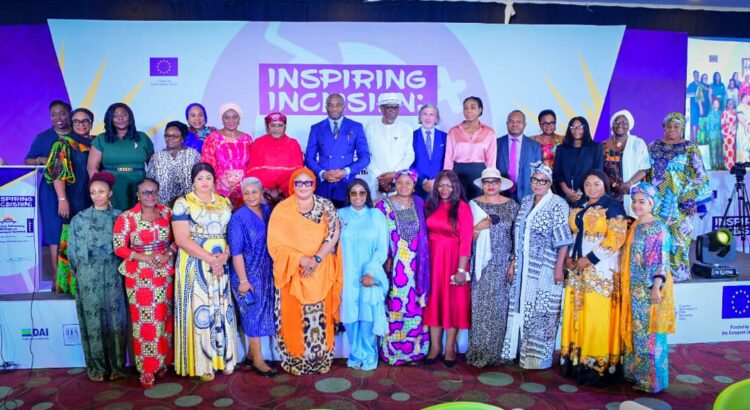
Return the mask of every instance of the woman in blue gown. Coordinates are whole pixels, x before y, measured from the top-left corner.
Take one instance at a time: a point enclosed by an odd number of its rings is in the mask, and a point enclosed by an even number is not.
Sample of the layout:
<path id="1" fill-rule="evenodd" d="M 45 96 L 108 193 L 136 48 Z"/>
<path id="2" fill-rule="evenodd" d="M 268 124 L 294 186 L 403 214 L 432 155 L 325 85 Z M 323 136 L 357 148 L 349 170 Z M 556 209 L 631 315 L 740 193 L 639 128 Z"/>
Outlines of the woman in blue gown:
<path id="1" fill-rule="evenodd" d="M 348 184 L 346 206 L 338 212 L 342 228 L 341 243 L 343 251 L 344 275 L 341 309 L 341 321 L 345 327 L 350 350 L 347 367 L 374 370 L 377 366 L 378 359 L 377 336 L 384 336 L 388 330 L 385 312 L 385 297 L 388 290 L 388 280 L 383 267 L 388 251 L 388 234 L 384 215 L 373 207 L 371 196 L 367 183 L 360 179 L 354 179 Z"/>

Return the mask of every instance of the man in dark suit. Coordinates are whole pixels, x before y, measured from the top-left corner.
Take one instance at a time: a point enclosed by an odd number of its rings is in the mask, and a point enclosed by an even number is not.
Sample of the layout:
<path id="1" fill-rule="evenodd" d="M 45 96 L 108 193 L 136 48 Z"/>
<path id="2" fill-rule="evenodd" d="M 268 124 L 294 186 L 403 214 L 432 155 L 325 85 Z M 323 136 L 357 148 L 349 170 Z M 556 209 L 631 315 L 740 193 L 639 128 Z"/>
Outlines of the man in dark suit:
<path id="1" fill-rule="evenodd" d="M 431 195 L 435 177 L 443 168 L 446 146 L 447 134 L 444 132 L 435 128 L 440 119 L 439 112 L 435 105 L 428 103 L 421 107 L 419 113 L 419 122 L 421 127 L 415 130 L 413 134 L 413 147 L 415 155 L 415 160 L 411 167 L 416 171 L 418 178 L 416 186 L 416 193 L 424 199 Z"/>
<path id="2" fill-rule="evenodd" d="M 344 117 L 343 113 L 345 108 L 344 99 L 341 94 L 331 94 L 326 101 L 327 118 L 311 127 L 306 149 L 305 164 L 310 169 L 319 177 L 315 193 L 331 200 L 336 207 L 342 207 L 348 194 L 346 190 L 349 181 L 368 166 L 370 161 L 370 155 L 364 131 L 362 124 Z"/>
<path id="3" fill-rule="evenodd" d="M 531 193 L 530 178 L 530 163 L 541 161 L 542 157 L 540 144 L 523 134 L 526 124 L 525 115 L 519 110 L 514 110 L 508 115 L 506 125 L 509 133 L 498 139 L 497 150 L 497 167 L 503 175 L 509 176 L 514 185 L 508 192 L 511 197 L 519 202 L 522 198 Z"/>

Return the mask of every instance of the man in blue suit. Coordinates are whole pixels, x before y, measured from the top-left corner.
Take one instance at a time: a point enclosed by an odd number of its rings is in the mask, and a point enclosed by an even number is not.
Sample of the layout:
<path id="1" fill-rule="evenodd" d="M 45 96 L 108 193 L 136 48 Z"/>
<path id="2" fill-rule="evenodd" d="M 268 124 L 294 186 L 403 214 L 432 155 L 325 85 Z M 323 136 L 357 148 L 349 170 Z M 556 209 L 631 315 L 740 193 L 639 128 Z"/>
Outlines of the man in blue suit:
<path id="1" fill-rule="evenodd" d="M 438 108 L 434 105 L 429 103 L 422 106 L 419 111 L 419 122 L 421 127 L 415 130 L 413 134 L 413 147 L 415 155 L 415 160 L 411 167 L 416 171 L 418 178 L 416 186 L 416 193 L 423 198 L 427 198 L 431 195 L 434 183 L 434 179 L 443 168 L 445 153 L 447 134 L 435 127 L 439 122 L 440 118 Z"/>
<path id="2" fill-rule="evenodd" d="M 326 101 L 327 118 L 311 127 L 306 149 L 305 164 L 310 169 L 319 177 L 315 193 L 331 200 L 336 207 L 342 207 L 348 194 L 346 190 L 349 181 L 370 164 L 370 155 L 363 127 L 360 123 L 343 117 L 343 113 L 345 108 L 343 95 L 339 94 L 331 94 Z"/>
<path id="3" fill-rule="evenodd" d="M 541 161 L 542 157 L 540 144 L 523 134 L 526 125 L 525 116 L 520 110 L 514 110 L 508 115 L 506 125 L 509 133 L 498 139 L 497 150 L 497 167 L 503 175 L 508 176 L 515 184 L 508 192 L 509 196 L 519 202 L 527 195 L 531 193 L 530 178 L 530 163 Z"/>

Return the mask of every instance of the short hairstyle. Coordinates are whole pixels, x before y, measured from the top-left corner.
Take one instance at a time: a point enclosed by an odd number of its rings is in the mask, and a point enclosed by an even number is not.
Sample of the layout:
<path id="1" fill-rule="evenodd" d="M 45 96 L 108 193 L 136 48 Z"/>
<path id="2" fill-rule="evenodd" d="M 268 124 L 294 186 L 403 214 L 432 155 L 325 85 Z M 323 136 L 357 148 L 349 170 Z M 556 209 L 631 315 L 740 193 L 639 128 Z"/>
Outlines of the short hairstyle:
<path id="1" fill-rule="evenodd" d="M 165 125 L 164 134 L 170 127 L 174 127 L 179 130 L 181 134 L 183 139 L 187 136 L 188 132 L 188 126 L 185 124 L 179 121 L 171 121 Z"/>
<path id="2" fill-rule="evenodd" d="M 538 122 L 541 123 L 542 121 L 542 117 L 549 115 L 553 116 L 553 117 L 556 121 L 556 113 L 551 109 L 543 109 L 538 115 Z"/>
<path id="3" fill-rule="evenodd" d="M 368 208 L 372 208 L 373 204 L 371 192 L 367 183 L 363 180 L 359 178 L 355 178 L 349 182 L 347 186 L 347 192 L 344 206 L 346 207 L 351 205 L 350 196 L 350 192 L 353 187 L 358 186 L 362 186 L 366 193 L 366 200 L 365 204 Z"/>
<path id="4" fill-rule="evenodd" d="M 93 112 L 88 109 L 83 107 L 79 107 L 72 111 L 70 114 L 71 119 L 76 114 L 80 112 L 81 112 L 87 115 L 92 123 L 94 122 L 94 116 Z"/>
<path id="5" fill-rule="evenodd" d="M 67 102 L 63 100 L 57 99 L 50 102 L 48 109 L 51 110 L 54 106 L 59 105 L 63 106 L 69 112 L 69 114 L 72 109 L 71 105 Z"/>
<path id="6" fill-rule="evenodd" d="M 264 188 L 261 181 L 256 177 L 247 177 L 241 182 L 240 186 L 243 191 L 245 187 L 249 185 L 256 185 L 257 188 L 263 192 Z"/>
<path id="7" fill-rule="evenodd" d="M 140 180 L 136 186 L 136 189 L 139 190 L 142 184 L 143 185 L 145 183 L 150 183 L 148 182 L 155 184 L 157 188 L 157 190 L 160 189 L 160 185 L 158 181 L 154 179 L 149 177 L 146 177 L 141 180 L 141 182 Z"/>
<path id="8" fill-rule="evenodd" d="M 110 143 L 117 141 L 117 135 L 113 124 L 114 114 L 117 108 L 122 108 L 127 112 L 129 116 L 128 130 L 124 138 L 136 141 L 140 141 L 140 137 L 136 129 L 134 116 L 132 110 L 127 104 L 120 102 L 109 105 L 104 117 L 105 135 L 105 140 Z"/>
<path id="9" fill-rule="evenodd" d="M 526 117 L 522 110 L 515 109 L 510 112 L 507 117 L 507 120 L 509 120 L 512 115 L 516 113 L 520 114 L 522 117 L 525 124 L 526 120 Z"/>
<path id="10" fill-rule="evenodd" d="M 563 142 L 563 145 L 569 146 L 573 146 L 573 140 L 572 133 L 570 128 L 575 121 L 579 121 L 583 126 L 583 139 L 582 146 L 587 146 L 593 144 L 593 139 L 591 135 L 588 121 L 584 117 L 580 116 L 577 116 L 570 119 L 568 124 Z"/>
<path id="11" fill-rule="evenodd" d="M 195 179 L 200 172 L 202 171 L 206 171 L 210 173 L 215 180 L 215 171 L 213 167 L 209 164 L 204 162 L 201 162 L 194 165 L 191 170 L 191 181 L 195 182 Z"/>
<path id="12" fill-rule="evenodd" d="M 581 187 L 582 191 L 586 179 L 590 176 L 595 176 L 601 180 L 604 184 L 605 190 L 606 195 L 610 195 L 611 193 L 610 185 L 608 176 L 600 169 L 591 169 L 583 175 L 583 177 L 581 180 Z M 585 189 L 584 192 L 585 195 Z"/>
<path id="13" fill-rule="evenodd" d="M 421 124 L 421 115 L 424 109 L 429 108 L 434 108 L 436 112 L 436 123 L 437 125 L 440 121 L 440 115 L 438 107 L 434 104 L 430 103 L 426 103 L 419 109 L 418 116 L 418 123 Z"/>
<path id="14" fill-rule="evenodd" d="M 483 103 L 481 99 L 478 97 L 474 96 L 470 96 L 466 98 L 465 98 L 462 104 L 463 105 L 465 105 L 467 102 L 472 100 L 476 102 L 479 109 L 480 108 L 482 111 L 480 114 L 480 118 L 483 113 Z"/>

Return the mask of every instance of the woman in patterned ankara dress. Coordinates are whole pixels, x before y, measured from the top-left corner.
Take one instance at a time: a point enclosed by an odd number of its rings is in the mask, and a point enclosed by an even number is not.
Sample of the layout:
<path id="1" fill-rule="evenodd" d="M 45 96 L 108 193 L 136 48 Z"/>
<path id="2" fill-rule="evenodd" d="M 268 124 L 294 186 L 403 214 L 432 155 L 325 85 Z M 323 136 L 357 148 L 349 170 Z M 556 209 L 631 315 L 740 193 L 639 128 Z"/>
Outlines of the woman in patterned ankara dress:
<path id="1" fill-rule="evenodd" d="M 179 121 L 172 121 L 167 124 L 164 131 L 165 149 L 154 154 L 146 167 L 146 177 L 156 180 L 160 187 L 158 200 L 161 205 L 172 206 L 176 199 L 189 193 L 192 189 L 192 182 L 190 178 L 190 172 L 193 166 L 200 162 L 200 153 L 194 149 L 183 146 L 183 142 L 187 133 L 187 126 Z"/>
<path id="2" fill-rule="evenodd" d="M 605 384 L 616 375 L 621 362 L 620 317 L 620 253 L 627 231 L 627 221 L 622 205 L 609 196 L 608 177 L 600 170 L 590 170 L 583 178 L 584 198 L 575 203 L 570 213 L 569 221 L 575 240 L 570 255 L 565 261 L 568 274 L 564 303 L 561 342 L 561 364 L 563 375 L 575 377 L 580 384 L 600 386 Z"/>
<path id="3" fill-rule="evenodd" d="M 514 228 L 514 259 L 508 272 L 511 282 L 508 327 L 503 345 L 503 361 L 519 360 L 519 365 L 526 369 L 545 369 L 551 367 L 559 322 L 563 291 L 564 263 L 569 246 L 573 241 L 568 223 L 569 207 L 564 199 L 552 193 L 552 170 L 545 164 L 538 162 L 531 164 L 531 186 L 533 193 L 522 200 Z"/>
<path id="4" fill-rule="evenodd" d="M 667 333 L 674 333 L 674 320 L 673 280 L 669 270 L 669 244 L 670 236 L 666 225 L 653 216 L 653 210 L 660 206 L 657 189 L 648 183 L 641 183 L 632 188 L 633 209 L 639 219 L 630 229 L 623 252 L 622 265 L 622 300 L 621 333 L 624 346 L 624 372 L 626 379 L 635 383 L 634 388 L 651 393 L 656 393 L 668 388 L 668 356 Z"/>
<path id="5" fill-rule="evenodd" d="M 164 376 L 173 359 L 172 342 L 173 321 L 172 316 L 173 288 L 172 281 L 174 274 L 173 258 L 176 253 L 176 248 L 172 241 L 171 224 L 171 211 L 163 205 L 157 204 L 159 186 L 157 182 L 147 178 L 136 186 L 139 203 L 132 208 L 119 215 L 114 226 L 114 253 L 123 260 L 118 270 L 125 278 L 125 286 L 130 305 L 136 366 L 140 374 L 140 381 L 143 388 L 153 387 L 155 376 Z"/>
<path id="6" fill-rule="evenodd" d="M 176 265 L 175 282 L 174 326 L 175 372 L 182 376 L 200 376 L 203 381 L 213 381 L 215 370 L 222 370 L 224 374 L 232 374 L 237 361 L 236 341 L 237 337 L 236 322 L 230 289 L 227 265 L 229 254 L 226 238 L 226 231 L 231 215 L 231 205 L 226 198 L 214 193 L 214 169 L 208 164 L 200 163 L 195 165 L 191 171 L 193 191 L 175 202 L 172 221 L 173 234 L 179 249 Z"/>
<path id="7" fill-rule="evenodd" d="M 469 202 L 473 218 L 473 236 L 474 242 L 471 270 L 471 327 L 469 333 L 469 347 L 465 357 L 468 363 L 477 367 L 500 365 L 503 361 L 501 357 L 507 322 L 510 281 L 507 274 L 513 251 L 513 222 L 518 211 L 518 203 L 500 193 L 512 187 L 512 181 L 503 177 L 495 167 L 485 169 L 474 184 L 482 189 L 483 194 Z"/>
<path id="8" fill-rule="evenodd" d="M 216 172 L 216 192 L 228 198 L 235 210 L 243 205 L 242 195 L 240 185 L 246 176 L 250 155 L 250 147 L 253 141 L 252 136 L 237 129 L 242 115 L 242 110 L 235 104 L 229 103 L 222 106 L 219 111 L 224 127 L 210 134 L 206 138 L 201 155 L 201 161 L 210 164 Z"/>
<path id="9" fill-rule="evenodd" d="M 429 249 L 424 211 L 424 201 L 418 196 L 414 195 L 414 188 L 417 178 L 416 173 L 410 170 L 403 170 L 395 173 L 396 194 L 385 198 L 378 202 L 376 207 L 385 214 L 389 238 L 389 249 L 386 269 L 390 282 L 389 289 L 386 299 L 386 313 L 389 325 L 388 334 L 381 338 L 381 358 L 390 365 L 402 365 L 421 360 L 426 356 L 429 348 L 429 337 L 428 328 L 422 323 L 423 313 L 430 285 Z"/>
<path id="10" fill-rule="evenodd" d="M 659 192 L 662 202 L 655 216 L 668 226 L 672 239 L 670 254 L 670 269 L 675 281 L 682 281 L 690 279 L 688 254 L 693 226 L 690 218 L 697 212 L 697 206 L 712 200 L 708 173 L 704 170 L 703 161 L 698 146 L 683 137 L 685 118 L 680 113 L 673 113 L 666 116 L 663 122 L 665 137 L 653 142 L 649 148 L 652 166 L 648 178 Z"/>
<path id="11" fill-rule="evenodd" d="M 291 173 L 289 185 L 291 196 L 278 204 L 271 215 L 268 231 L 268 249 L 274 264 L 274 284 L 276 288 L 276 304 L 277 342 L 283 369 L 295 375 L 315 373 L 325 374 L 330 370 L 334 352 L 334 333 L 339 321 L 343 271 L 342 252 L 336 248 L 340 234 L 339 220 L 335 208 L 330 200 L 314 195 L 316 177 L 308 168 L 301 168 Z"/>
<path id="12" fill-rule="evenodd" d="M 108 373 L 110 380 L 120 379 L 128 375 L 125 367 L 127 356 L 127 307 L 122 277 L 117 273 L 118 259 L 114 254 L 112 235 L 114 222 L 121 211 L 112 208 L 110 201 L 112 194 L 111 188 L 115 183 L 114 175 L 105 172 L 93 174 L 89 181 L 89 190 L 93 205 L 77 214 L 71 221 L 69 230 L 68 254 L 75 282 L 76 306 L 78 316 L 82 345 L 88 376 L 91 381 L 101 382 Z"/>

